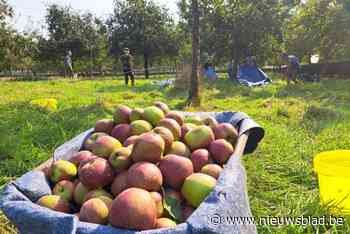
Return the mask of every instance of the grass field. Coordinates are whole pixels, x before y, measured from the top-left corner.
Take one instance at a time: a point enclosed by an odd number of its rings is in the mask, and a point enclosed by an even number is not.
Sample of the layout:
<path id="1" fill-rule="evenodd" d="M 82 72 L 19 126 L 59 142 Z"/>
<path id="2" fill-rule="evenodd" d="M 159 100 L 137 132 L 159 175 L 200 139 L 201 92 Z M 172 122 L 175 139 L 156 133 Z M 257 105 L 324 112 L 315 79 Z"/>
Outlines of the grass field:
<path id="1" fill-rule="evenodd" d="M 320 83 L 292 85 L 288 87 L 278 79 L 270 86 L 251 89 L 234 85 L 221 78 L 214 87 L 202 86 L 203 103 L 200 109 L 186 109 L 192 111 L 218 111 L 229 110 L 246 112 L 266 129 L 266 135 L 256 152 L 246 157 L 244 161 L 248 177 L 248 191 L 252 212 L 255 217 L 277 216 L 291 217 L 328 215 L 327 209 L 319 206 L 318 185 L 312 170 L 312 159 L 316 153 L 327 150 L 340 149 L 350 149 L 350 80 L 325 80 Z M 121 80 L 79 81 L 58 80 L 55 81 L 19 82 L 12 81 L 0 82 L 0 187 L 49 158 L 52 154 L 55 148 L 84 130 L 91 127 L 97 119 L 110 115 L 114 105 L 121 103 L 134 107 L 140 107 L 149 105 L 156 100 L 167 102 L 172 109 L 184 110 L 184 103 L 187 93 L 183 91 L 168 89 L 161 90 L 150 81 L 138 80 L 135 88 L 126 88 Z M 350 233 L 350 221 L 341 226 L 278 226 L 258 226 L 259 233 Z M 58 109 L 52 112 L 42 111 L 30 105 L 30 101 L 38 98 L 55 98 L 58 102 Z M 0 216 L 0 233 L 15 233 L 16 231 L 4 216 Z"/>

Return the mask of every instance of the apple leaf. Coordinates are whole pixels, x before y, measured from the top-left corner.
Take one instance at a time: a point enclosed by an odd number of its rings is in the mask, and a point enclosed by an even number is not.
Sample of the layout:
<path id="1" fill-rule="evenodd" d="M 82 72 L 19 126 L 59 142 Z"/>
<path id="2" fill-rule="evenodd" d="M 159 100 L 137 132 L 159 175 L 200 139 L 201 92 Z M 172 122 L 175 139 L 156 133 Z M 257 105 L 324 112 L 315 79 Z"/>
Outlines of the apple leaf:
<path id="1" fill-rule="evenodd" d="M 163 199 L 163 206 L 166 212 L 170 217 L 174 219 L 178 222 L 181 222 L 182 212 L 181 206 L 181 202 L 170 196 L 166 196 L 165 193 L 164 189 L 162 187 Z"/>

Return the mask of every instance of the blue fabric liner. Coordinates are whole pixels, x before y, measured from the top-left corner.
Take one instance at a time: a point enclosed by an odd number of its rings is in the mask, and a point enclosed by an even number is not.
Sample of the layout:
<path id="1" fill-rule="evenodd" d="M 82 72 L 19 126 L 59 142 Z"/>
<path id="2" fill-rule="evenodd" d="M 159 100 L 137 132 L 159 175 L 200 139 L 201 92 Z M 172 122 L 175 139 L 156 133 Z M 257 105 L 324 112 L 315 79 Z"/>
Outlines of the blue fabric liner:
<path id="1" fill-rule="evenodd" d="M 248 86 L 252 86 L 263 85 L 271 83 L 271 79 L 262 70 L 256 66 L 242 65 L 241 64 L 238 68 L 237 75 L 237 79 L 240 83 Z"/>
<path id="2" fill-rule="evenodd" d="M 158 234 L 206 233 L 216 233 L 220 234 L 225 233 L 256 233 L 256 225 L 248 223 L 234 222 L 227 220 L 228 217 L 251 217 L 246 187 L 246 176 L 244 168 L 241 163 L 240 158 L 233 155 L 225 167 L 218 180 L 217 185 L 214 190 L 190 217 L 186 223 L 179 224 L 175 228 L 167 229 L 158 229 L 143 231 L 120 229 L 105 225 L 100 225 L 84 222 L 80 222 L 76 216 L 53 211 L 44 207 L 40 206 L 34 203 L 42 196 L 51 194 L 51 190 L 48 182 L 43 172 L 39 171 L 32 171 L 25 174 L 21 177 L 5 186 L 1 193 L 0 202 L 0 208 L 8 218 L 18 229 L 22 234 L 71 234 L 75 233 L 82 234 L 122 234 L 135 233 Z M 245 153 L 250 153 L 254 151 L 264 135 L 264 130 L 256 123 L 245 114 L 240 112 L 222 112 L 218 113 L 208 113 L 213 116 L 221 123 L 228 122 L 238 127 L 240 136 L 249 130 L 249 138 L 245 149 Z M 221 223 L 217 224 L 218 217 Z"/>

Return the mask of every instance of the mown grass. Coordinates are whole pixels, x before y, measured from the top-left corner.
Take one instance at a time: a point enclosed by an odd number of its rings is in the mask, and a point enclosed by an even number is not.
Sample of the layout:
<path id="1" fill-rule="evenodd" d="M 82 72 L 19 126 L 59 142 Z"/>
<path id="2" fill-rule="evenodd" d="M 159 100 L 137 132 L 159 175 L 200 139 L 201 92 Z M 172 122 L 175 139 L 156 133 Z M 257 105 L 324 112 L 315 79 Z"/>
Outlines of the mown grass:
<path id="1" fill-rule="evenodd" d="M 329 215 L 326 208 L 319 205 L 318 184 L 312 169 L 312 159 L 316 153 L 327 150 L 342 149 L 350 149 L 350 80 L 325 80 L 320 83 L 312 83 L 293 85 L 287 88 L 284 82 L 274 77 L 274 83 L 269 86 L 252 89 L 233 85 L 227 80 L 221 79 L 212 87 L 202 85 L 202 107 L 195 109 L 185 109 L 189 111 L 225 111 L 229 110 L 246 112 L 266 129 L 266 135 L 256 152 L 246 157 L 244 161 L 248 177 L 248 191 L 252 211 L 255 217 L 277 216 L 281 217 L 318 216 Z M 121 103 L 134 107 L 147 106 L 157 99 L 166 102 L 173 109 L 184 110 L 184 102 L 187 92 L 173 89 L 161 89 L 148 80 L 138 80 L 135 88 L 126 88 L 121 80 L 111 80 L 75 81 L 64 80 L 25 82 L 0 82 L 0 187 L 49 158 L 52 154 L 55 148 L 84 130 L 91 127 L 97 119 L 111 115 L 114 105 Z M 302 226 L 284 225 L 276 227 L 272 226 L 258 226 L 259 233 L 350 233 L 350 221 L 341 226 Z M 38 98 L 55 98 L 58 102 L 58 109 L 54 111 L 44 111 L 30 105 L 30 101 Z M 4 216 L 0 216 L 0 233 L 12 233 L 16 232 Z"/>

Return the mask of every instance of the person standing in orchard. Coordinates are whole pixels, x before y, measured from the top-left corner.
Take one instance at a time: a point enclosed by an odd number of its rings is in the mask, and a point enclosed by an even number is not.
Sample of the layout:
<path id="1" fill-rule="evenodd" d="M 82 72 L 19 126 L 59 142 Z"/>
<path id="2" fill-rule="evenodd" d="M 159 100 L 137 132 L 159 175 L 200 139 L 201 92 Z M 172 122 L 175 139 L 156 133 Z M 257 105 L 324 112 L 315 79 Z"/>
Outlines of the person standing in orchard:
<path id="1" fill-rule="evenodd" d="M 67 75 L 67 73 L 69 77 L 74 78 L 74 73 L 72 65 L 72 54 L 71 50 L 68 50 L 64 58 L 64 63 L 65 71 L 64 76 L 66 77 Z"/>
<path id="2" fill-rule="evenodd" d="M 134 86 L 135 84 L 135 82 L 133 70 L 133 57 L 130 53 L 130 51 L 128 48 L 124 48 L 123 53 L 123 54 L 120 58 L 121 64 L 122 62 L 123 71 L 125 79 L 125 84 L 128 85 L 129 81 L 129 75 L 131 80 L 131 85 Z"/>

